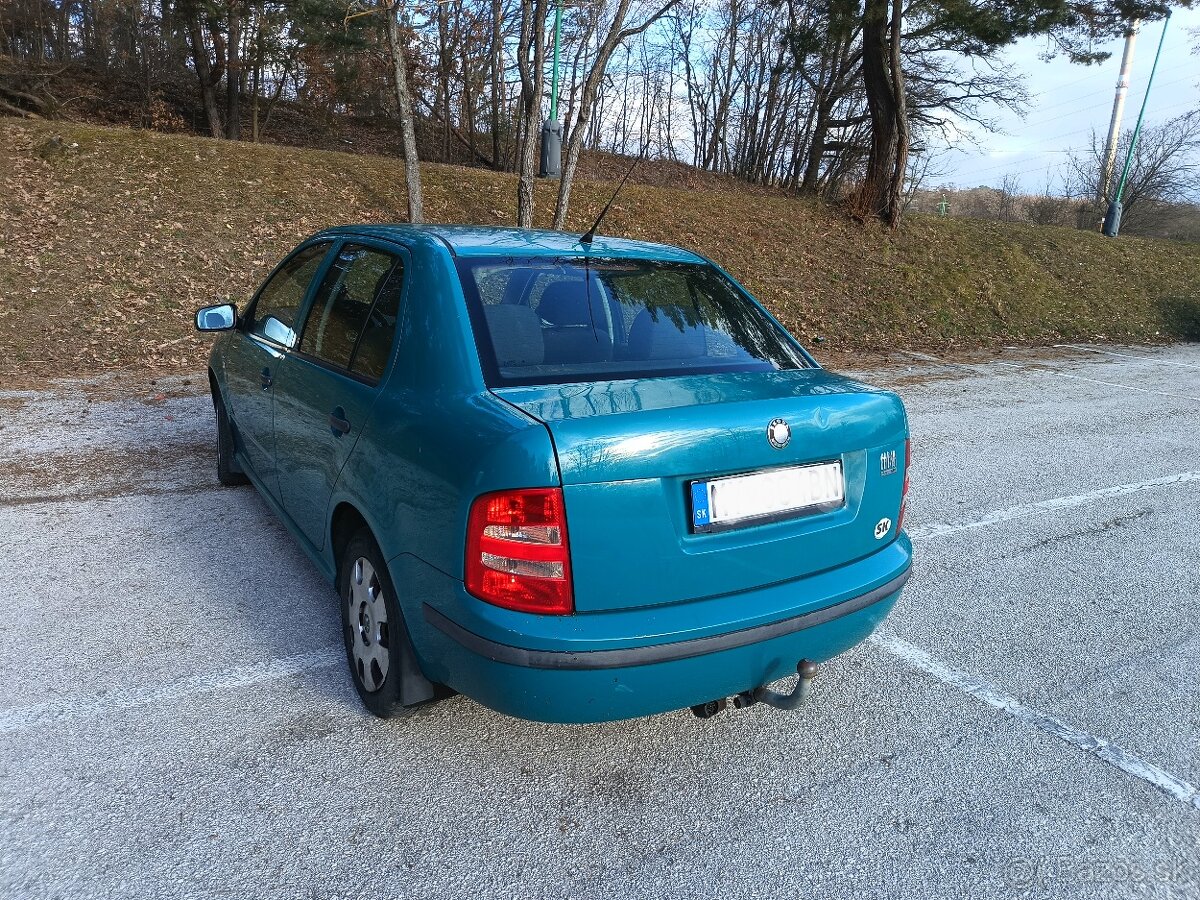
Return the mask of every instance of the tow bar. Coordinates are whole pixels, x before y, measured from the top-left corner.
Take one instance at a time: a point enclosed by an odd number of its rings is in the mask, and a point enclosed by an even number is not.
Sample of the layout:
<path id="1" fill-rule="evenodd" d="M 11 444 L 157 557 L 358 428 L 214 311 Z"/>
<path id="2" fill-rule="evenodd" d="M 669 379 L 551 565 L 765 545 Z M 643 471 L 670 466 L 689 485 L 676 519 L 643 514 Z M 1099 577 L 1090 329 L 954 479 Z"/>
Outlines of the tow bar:
<path id="1" fill-rule="evenodd" d="M 818 664 L 808 660 L 801 660 L 797 666 L 798 680 L 790 693 L 782 694 L 763 685 L 752 690 L 740 693 L 733 698 L 734 708 L 743 709 L 761 702 L 781 710 L 791 711 L 797 709 L 809 699 L 813 679 L 818 671 Z M 694 714 L 701 719 L 710 718 L 727 707 L 727 701 L 723 698 L 691 707 Z"/>

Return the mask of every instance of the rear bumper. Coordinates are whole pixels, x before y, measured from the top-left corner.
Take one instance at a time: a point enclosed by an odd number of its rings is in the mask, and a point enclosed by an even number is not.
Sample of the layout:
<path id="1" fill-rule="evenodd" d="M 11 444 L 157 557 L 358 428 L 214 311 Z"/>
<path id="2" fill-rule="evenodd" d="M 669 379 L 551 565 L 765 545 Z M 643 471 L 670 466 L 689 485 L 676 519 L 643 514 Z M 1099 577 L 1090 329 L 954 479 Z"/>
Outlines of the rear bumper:
<path id="1" fill-rule="evenodd" d="M 515 666 L 554 670 L 600 670 L 666 663 L 737 649 L 817 627 L 895 598 L 911 574 L 907 569 L 890 581 L 860 596 L 780 621 L 710 636 L 639 647 L 577 651 L 533 650 L 497 642 L 471 632 L 440 613 L 428 604 L 423 604 L 423 613 L 427 622 L 468 650 L 493 661 Z"/>
<path id="2" fill-rule="evenodd" d="M 681 708 L 732 695 L 793 674 L 800 659 L 823 662 L 863 641 L 888 616 L 910 574 L 911 544 L 903 537 L 868 559 L 819 575 L 721 599 L 727 616 L 713 621 L 708 601 L 621 614 L 622 641 L 616 638 L 606 615 L 502 617 L 503 626 L 487 609 L 488 618 L 470 617 L 470 603 L 488 606 L 466 596 L 459 582 L 438 585 L 453 590 L 453 618 L 428 601 L 405 613 L 425 674 L 498 711 L 523 718 L 553 722 L 599 722 L 648 715 Z M 523 618 L 540 627 L 537 633 L 527 633 L 518 627 Z M 765 611 L 783 609 L 792 613 L 763 620 Z M 740 610 L 744 618 L 728 621 L 731 606 Z M 416 596 L 437 597 L 423 588 Z"/>

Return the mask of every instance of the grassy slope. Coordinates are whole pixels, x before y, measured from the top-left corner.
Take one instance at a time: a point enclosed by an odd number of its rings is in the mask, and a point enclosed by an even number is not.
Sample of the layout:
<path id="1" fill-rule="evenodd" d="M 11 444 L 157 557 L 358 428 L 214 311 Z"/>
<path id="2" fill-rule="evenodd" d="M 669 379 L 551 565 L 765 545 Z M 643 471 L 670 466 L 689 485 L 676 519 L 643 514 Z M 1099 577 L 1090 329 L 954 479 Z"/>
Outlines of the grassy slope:
<path id="1" fill-rule="evenodd" d="M 305 234 L 341 222 L 402 220 L 405 206 L 402 170 L 395 159 L 242 144 L 108 128 L 10 121 L 0 123 L 0 377 L 92 371 L 138 364 L 156 371 L 199 368 L 208 342 L 191 332 L 191 310 L 218 297 L 245 298 L 280 256 Z M 721 262 L 808 343 L 821 336 L 827 349 L 850 351 L 904 347 L 929 349 L 1092 339 L 1149 340 L 1200 336 L 1200 245 L 1125 238 L 1115 241 L 1073 230 L 914 216 L 895 234 L 853 225 L 835 210 L 762 191 L 700 192 L 630 184 L 605 222 L 608 233 L 681 244 Z M 433 221 L 510 224 L 514 205 L 515 179 L 482 170 L 424 165 L 427 216 Z M 609 182 L 579 182 L 574 189 L 572 227 L 581 230 L 613 188 Z M 543 183 L 538 190 L 539 215 L 547 218 L 555 187 Z M 68 150 L 44 150 L 50 135 L 62 135 Z"/>

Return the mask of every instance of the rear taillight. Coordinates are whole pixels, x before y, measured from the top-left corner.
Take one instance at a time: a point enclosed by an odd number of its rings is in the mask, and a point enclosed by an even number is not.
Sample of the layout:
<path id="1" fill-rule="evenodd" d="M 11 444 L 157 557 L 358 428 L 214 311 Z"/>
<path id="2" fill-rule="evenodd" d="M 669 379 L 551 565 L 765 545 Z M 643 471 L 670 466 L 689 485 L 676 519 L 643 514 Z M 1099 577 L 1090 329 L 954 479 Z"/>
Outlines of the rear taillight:
<path id="1" fill-rule="evenodd" d="M 469 515 L 465 572 L 466 587 L 471 594 L 492 604 L 520 611 L 553 614 L 568 614 L 574 612 L 567 533 L 562 491 L 555 489 L 518 489 L 485 494 L 475 500 Z"/>
<path id="2" fill-rule="evenodd" d="M 909 490 L 909 472 L 911 457 L 911 440 L 906 438 L 904 454 L 904 477 L 902 489 L 902 496 L 899 514 L 897 520 L 896 533 L 898 536 L 902 529 L 905 515 L 908 490 Z"/>

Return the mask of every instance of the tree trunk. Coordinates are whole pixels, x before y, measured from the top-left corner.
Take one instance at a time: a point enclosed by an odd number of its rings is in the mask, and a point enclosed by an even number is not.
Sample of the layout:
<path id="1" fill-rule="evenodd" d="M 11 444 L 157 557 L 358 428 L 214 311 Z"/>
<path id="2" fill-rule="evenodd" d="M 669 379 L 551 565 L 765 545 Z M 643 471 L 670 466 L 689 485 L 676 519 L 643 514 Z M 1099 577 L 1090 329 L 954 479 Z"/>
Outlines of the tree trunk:
<path id="1" fill-rule="evenodd" d="M 423 222 L 423 205 L 421 180 L 415 134 L 415 115 L 407 75 L 407 62 L 397 17 L 397 0 L 392 0 L 384 9 L 388 45 L 393 67 L 394 84 L 402 135 L 402 147 L 404 159 L 409 221 L 413 224 Z"/>
<path id="2" fill-rule="evenodd" d="M 199 83 L 202 102 L 212 137 L 220 139 L 225 136 L 216 94 L 216 80 L 206 46 L 204 42 L 199 11 L 189 3 L 185 15 L 188 36 L 192 48 L 193 62 Z"/>
<path id="3" fill-rule="evenodd" d="M 813 127 L 808 147 L 808 153 L 805 168 L 799 184 L 798 191 L 803 194 L 811 195 L 816 193 L 822 163 L 826 149 L 825 145 L 827 133 L 825 110 L 818 108 L 816 120 Z"/>
<path id="4" fill-rule="evenodd" d="M 215 89 L 224 76 L 227 53 L 225 37 L 219 26 L 218 22 L 213 20 L 206 11 L 205 16 L 205 23 L 210 37 L 213 43 L 213 58 L 211 68 L 211 81 Z"/>
<path id="5" fill-rule="evenodd" d="M 259 116 L 264 50 L 264 24 L 265 5 L 264 0 L 257 0 L 254 19 L 255 23 L 254 54 L 251 76 L 251 91 L 252 113 L 251 117 L 252 131 L 252 141 L 257 144 L 260 139 L 260 121 Z"/>
<path id="6" fill-rule="evenodd" d="M 728 45 L 725 49 L 726 54 L 723 78 L 714 78 L 714 92 L 719 91 L 719 95 L 715 98 L 713 118 L 709 141 L 702 164 L 703 168 L 715 171 L 726 135 L 726 123 L 732 101 L 734 72 L 739 47 L 738 38 L 741 10 L 739 0 L 731 0 L 729 8 L 730 21 L 727 35 Z M 714 57 L 714 70 L 716 61 Z"/>
<path id="7" fill-rule="evenodd" d="M 503 48 L 502 25 L 503 0 L 492 0 L 491 56 L 490 61 L 491 78 L 492 82 L 490 103 L 491 133 L 493 160 L 493 168 L 498 171 L 503 169 L 501 143 L 501 99 L 503 71 Z"/>
<path id="8" fill-rule="evenodd" d="M 899 43 L 901 25 L 899 0 L 866 0 L 863 18 L 863 79 L 871 122 L 871 140 L 865 176 L 853 200 L 857 213 L 866 217 L 876 217 L 893 229 L 898 225 L 902 209 L 902 187 L 907 159 L 909 138 L 903 76 L 900 66 Z M 889 6 L 895 9 L 892 36 L 889 41 Z"/>
<path id="9" fill-rule="evenodd" d="M 451 115 L 450 110 L 450 100 L 451 62 L 452 50 L 450 44 L 449 10 L 447 3 L 438 3 L 436 16 L 438 43 L 438 93 L 437 98 L 443 122 L 441 148 L 441 161 L 450 162 Z"/>
<path id="10" fill-rule="evenodd" d="M 457 42 L 458 64 L 461 68 L 460 93 L 461 124 L 467 134 L 468 149 L 473 158 L 480 159 L 482 155 L 477 148 L 477 113 L 479 98 L 482 93 L 482 81 L 477 83 L 476 76 L 477 70 L 471 55 L 473 48 L 470 38 L 475 22 L 464 24 L 460 10 L 456 15 L 456 32 L 459 37 Z"/>
<path id="11" fill-rule="evenodd" d="M 259 139 L 264 134 L 269 126 L 272 115 L 281 98 L 292 69 L 295 64 L 295 59 L 294 55 L 286 60 L 279 80 L 276 85 L 273 95 L 267 103 L 261 126 L 256 132 Z"/>
<path id="12" fill-rule="evenodd" d="M 581 153 L 582 146 L 586 135 L 586 128 L 582 127 L 585 120 L 580 120 L 571 130 L 567 145 L 567 152 L 561 168 L 559 187 L 552 227 L 557 230 L 564 230 L 568 210 L 573 179 Z M 584 101 L 581 101 L 580 110 L 584 109 Z"/>
<path id="13" fill-rule="evenodd" d="M 673 7 L 678 0 L 671 0 L 644 21 L 628 29 L 623 28 L 632 0 L 619 0 L 608 31 L 598 49 L 584 82 L 574 120 L 569 132 L 566 157 L 562 169 L 552 227 L 561 231 L 565 226 L 574 174 L 580 157 L 586 133 L 586 125 L 590 120 L 593 108 L 610 59 L 616 48 L 625 40 L 643 32 Z"/>
<path id="14" fill-rule="evenodd" d="M 241 42 L 242 34 L 242 10 L 240 0 L 231 0 L 228 9 L 228 36 L 226 74 L 226 136 L 232 140 L 241 140 L 240 106 L 242 81 Z"/>
<path id="15" fill-rule="evenodd" d="M 562 230 L 565 226 L 574 174 L 578 164 L 586 131 L 586 125 L 590 120 L 594 103 L 609 60 L 621 36 L 621 31 L 631 0 L 619 0 L 608 33 L 601 43 L 585 78 L 574 120 L 569 129 L 566 155 L 561 172 L 552 228 Z"/>
<path id="16" fill-rule="evenodd" d="M 534 212 L 534 184 L 544 73 L 545 24 L 547 12 L 547 0 L 521 0 L 522 14 L 517 60 L 522 85 L 521 98 L 523 125 L 518 161 L 517 224 L 519 228 L 532 228 Z"/>
<path id="17" fill-rule="evenodd" d="M 570 87 L 567 97 L 567 110 L 562 119 L 564 130 L 562 137 L 563 142 L 568 140 L 571 123 L 575 121 L 574 111 L 578 102 L 578 95 L 582 88 L 580 80 L 580 69 L 585 63 L 591 49 L 592 40 L 599 23 L 599 16 L 589 16 L 586 28 L 578 38 L 578 46 L 573 57 L 570 81 Z"/>
<path id="18" fill-rule="evenodd" d="M 902 0 L 893 0 L 890 57 L 892 76 L 893 100 L 895 109 L 897 137 L 896 142 L 896 154 L 888 196 L 888 224 L 894 228 L 898 225 L 905 207 L 904 188 L 910 144 L 910 125 L 908 120 L 905 78 L 902 65 L 901 46 L 903 7 Z"/>

